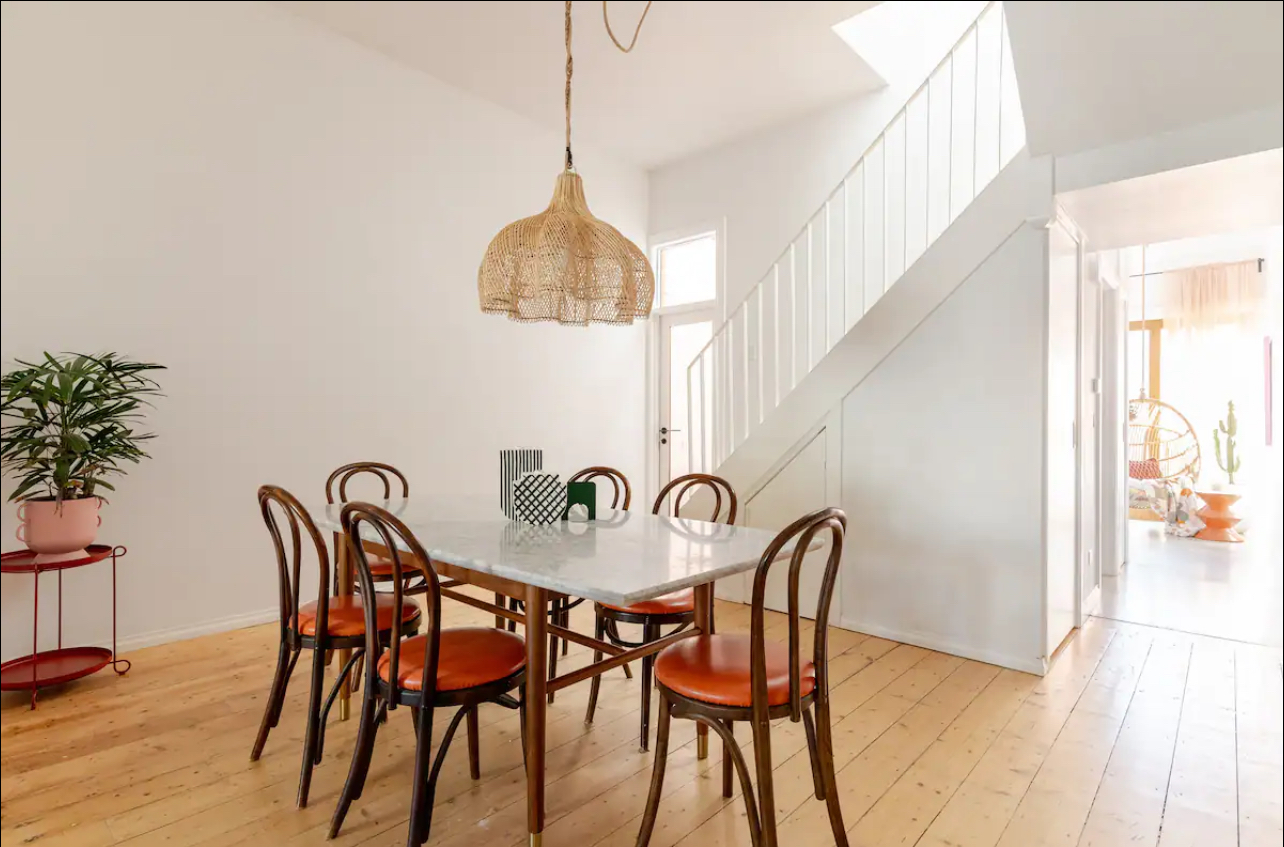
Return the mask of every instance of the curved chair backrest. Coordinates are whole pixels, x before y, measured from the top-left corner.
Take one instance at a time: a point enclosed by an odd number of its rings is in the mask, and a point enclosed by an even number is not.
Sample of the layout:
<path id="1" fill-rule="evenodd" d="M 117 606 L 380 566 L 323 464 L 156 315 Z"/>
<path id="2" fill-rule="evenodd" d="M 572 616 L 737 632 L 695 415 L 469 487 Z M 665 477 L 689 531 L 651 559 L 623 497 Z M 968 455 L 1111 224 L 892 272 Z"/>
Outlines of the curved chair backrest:
<path id="1" fill-rule="evenodd" d="M 712 514 L 708 521 L 716 523 L 734 524 L 737 513 L 737 497 L 730 483 L 721 477 L 699 473 L 692 473 L 674 478 L 662 488 L 654 503 L 653 514 L 660 514 L 665 500 L 672 491 L 672 517 L 681 517 L 680 511 L 684 498 L 688 492 L 707 488 L 711 490 L 714 498 Z M 724 492 L 727 509 L 723 510 L 724 500 Z"/>
<path id="2" fill-rule="evenodd" d="M 631 486 L 623 473 L 613 468 L 602 466 L 593 466 L 582 470 L 569 477 L 568 482 L 590 482 L 597 478 L 606 478 L 613 484 L 613 494 L 610 508 L 628 510 L 631 502 Z"/>
<path id="3" fill-rule="evenodd" d="M 375 586 L 362 538 L 362 524 L 368 525 L 373 531 L 373 538 L 368 532 L 365 539 L 382 545 L 388 550 L 388 559 L 392 565 L 392 588 L 393 608 L 400 609 L 404 598 L 404 582 L 416 572 L 424 575 L 423 605 L 428 625 L 425 634 L 427 641 L 422 672 L 424 703 L 430 703 L 435 693 L 441 624 L 441 597 L 439 580 L 434 570 L 427 564 L 430 560 L 423 546 L 402 521 L 381 507 L 361 501 L 352 501 L 343 506 L 340 519 L 355 560 L 355 570 L 362 597 L 375 597 Z M 364 607 L 366 622 L 366 686 L 376 686 L 376 666 L 381 655 L 381 645 L 379 641 L 376 603 L 366 603 Z M 388 679 L 394 683 L 399 679 L 400 639 L 395 633 L 389 644 Z M 388 709 L 395 708 L 396 698 L 390 697 Z"/>
<path id="4" fill-rule="evenodd" d="M 258 499 L 263 518 L 273 542 L 278 563 L 280 616 L 283 638 L 285 629 L 298 632 L 298 615 L 301 599 L 299 595 L 302 562 L 309 540 L 318 559 L 319 573 L 316 633 L 327 633 L 330 577 L 327 565 L 328 555 L 324 539 L 306 510 L 294 496 L 284 489 L 274 485 L 263 485 L 258 490 Z M 288 542 L 282 530 L 283 526 L 288 527 Z"/>
<path id="5" fill-rule="evenodd" d="M 817 698 L 828 700 L 827 639 L 830 608 L 841 559 L 847 517 L 842 510 L 831 507 L 815 511 L 797 520 L 779 533 L 763 554 L 755 574 L 752 597 L 751 624 L 751 689 L 755 719 L 767 720 L 768 700 L 765 664 L 764 605 L 769 572 L 784 547 L 792 542 L 794 546 L 789 562 L 787 578 L 789 652 L 790 717 L 795 723 L 801 719 L 801 670 L 799 626 L 800 608 L 799 587 L 801 567 L 808 550 L 816 535 L 827 530 L 830 534 L 830 550 L 820 587 L 815 620 L 815 635 L 812 659 L 816 673 L 815 688 Z"/>
<path id="6" fill-rule="evenodd" d="M 409 497 L 409 485 L 406 476 L 400 471 L 391 465 L 375 462 L 357 462 L 344 465 L 332 472 L 326 482 L 326 496 L 328 505 L 336 503 L 335 494 L 335 486 L 337 482 L 338 502 L 347 502 L 347 484 L 353 477 L 366 474 L 377 477 L 383 484 L 384 494 L 383 499 L 388 500 L 393 496 L 392 478 L 399 480 L 401 488 L 401 497 Z"/>

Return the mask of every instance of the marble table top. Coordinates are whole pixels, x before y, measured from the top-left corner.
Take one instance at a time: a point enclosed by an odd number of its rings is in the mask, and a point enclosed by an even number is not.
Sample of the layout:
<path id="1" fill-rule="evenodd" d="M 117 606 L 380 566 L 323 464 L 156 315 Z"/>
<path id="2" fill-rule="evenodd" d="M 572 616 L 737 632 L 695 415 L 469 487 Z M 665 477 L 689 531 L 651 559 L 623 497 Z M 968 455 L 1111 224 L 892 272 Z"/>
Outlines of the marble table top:
<path id="1" fill-rule="evenodd" d="M 754 569 L 776 533 L 767 530 L 651 515 L 647 513 L 599 510 L 596 522 L 563 522 L 541 527 L 509 521 L 502 516 L 449 517 L 419 509 L 413 499 L 398 498 L 379 503 L 407 524 L 433 560 L 591 600 L 626 605 Z M 310 509 L 317 526 L 327 531 L 340 532 L 340 504 Z M 375 542 L 379 538 L 366 526 L 366 537 Z"/>

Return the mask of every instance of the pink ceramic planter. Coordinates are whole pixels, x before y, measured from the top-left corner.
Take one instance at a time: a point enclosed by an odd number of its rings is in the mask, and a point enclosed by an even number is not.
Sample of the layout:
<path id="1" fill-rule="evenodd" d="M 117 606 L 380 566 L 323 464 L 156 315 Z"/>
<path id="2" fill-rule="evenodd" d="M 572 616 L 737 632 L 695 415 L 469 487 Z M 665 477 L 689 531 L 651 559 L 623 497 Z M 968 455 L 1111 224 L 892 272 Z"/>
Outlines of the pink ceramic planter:
<path id="1" fill-rule="evenodd" d="M 19 523 L 17 538 L 36 554 L 35 564 L 74 560 L 86 556 L 85 549 L 95 540 L 101 521 L 99 510 L 102 501 L 96 496 L 78 499 L 66 499 L 60 504 L 53 500 L 25 500 L 18 506 Z"/>

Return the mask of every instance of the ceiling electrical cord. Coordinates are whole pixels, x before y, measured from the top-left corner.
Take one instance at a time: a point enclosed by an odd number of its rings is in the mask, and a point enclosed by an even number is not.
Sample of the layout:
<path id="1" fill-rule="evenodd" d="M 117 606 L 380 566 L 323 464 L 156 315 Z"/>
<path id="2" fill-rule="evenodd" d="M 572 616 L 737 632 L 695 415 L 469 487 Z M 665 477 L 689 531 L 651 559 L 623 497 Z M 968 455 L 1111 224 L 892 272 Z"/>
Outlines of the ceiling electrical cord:
<path id="1" fill-rule="evenodd" d="M 630 53 L 636 44 L 643 24 L 650 9 L 652 4 L 651 0 L 648 1 L 639 20 L 633 36 L 627 47 L 626 47 L 618 40 L 613 31 L 609 22 L 608 7 L 608 0 L 603 0 L 603 17 L 606 29 L 612 41 L 619 50 L 624 53 Z"/>

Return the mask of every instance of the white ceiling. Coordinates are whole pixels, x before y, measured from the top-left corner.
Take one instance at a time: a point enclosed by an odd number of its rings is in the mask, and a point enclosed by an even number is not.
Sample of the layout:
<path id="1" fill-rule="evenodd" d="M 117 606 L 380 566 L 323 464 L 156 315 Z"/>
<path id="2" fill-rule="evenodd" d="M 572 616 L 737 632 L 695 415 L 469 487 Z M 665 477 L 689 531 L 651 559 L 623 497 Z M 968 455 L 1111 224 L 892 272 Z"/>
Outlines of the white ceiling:
<path id="1" fill-rule="evenodd" d="M 1057 198 L 1078 226 L 1082 227 L 1093 249 L 1111 249 L 1284 224 L 1284 152 L 1277 150 L 1185 168 L 1062 194 Z"/>
<path id="2" fill-rule="evenodd" d="M 1051 2 L 1045 0 L 1010 0 L 1004 3 L 1030 149 L 1033 154 L 1067 154 L 1277 105 L 1284 99 L 1284 4 L 1277 2 Z"/>
<path id="3" fill-rule="evenodd" d="M 730 2 L 661 0 L 650 10 L 635 50 L 625 56 L 608 40 L 598 2 L 575 4 L 574 138 L 582 144 L 602 148 L 645 167 L 654 167 L 882 85 L 883 80 L 830 29 L 876 2 Z M 356 2 L 349 0 L 279 0 L 277 5 L 556 131 L 561 131 L 564 72 L 563 3 L 552 0 L 489 2 Z M 612 28 L 626 45 L 645 4 L 640 0 L 615 0 L 609 4 Z"/>

